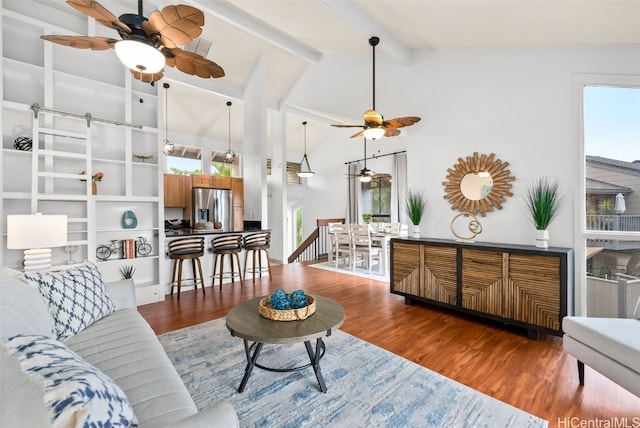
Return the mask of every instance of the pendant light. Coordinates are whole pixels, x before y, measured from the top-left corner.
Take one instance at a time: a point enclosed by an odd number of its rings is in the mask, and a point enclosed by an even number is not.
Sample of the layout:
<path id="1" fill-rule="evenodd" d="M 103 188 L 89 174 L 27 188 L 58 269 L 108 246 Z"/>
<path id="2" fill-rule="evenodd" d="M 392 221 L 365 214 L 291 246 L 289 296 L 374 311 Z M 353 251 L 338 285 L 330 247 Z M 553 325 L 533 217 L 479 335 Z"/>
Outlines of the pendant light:
<path id="1" fill-rule="evenodd" d="M 168 138 L 168 89 L 170 86 L 166 81 L 163 85 L 165 92 L 165 118 L 164 116 L 165 124 L 165 138 L 163 142 L 163 151 L 164 155 L 171 155 L 175 150 L 175 146 Z"/>
<path id="2" fill-rule="evenodd" d="M 233 102 L 229 101 L 225 104 L 228 106 L 228 150 L 225 152 L 224 157 L 224 161 L 227 163 L 231 163 L 235 161 L 236 159 L 236 154 L 235 152 L 231 150 L 231 107 L 232 103 Z"/>
<path id="3" fill-rule="evenodd" d="M 315 173 L 311 170 L 308 159 L 306 151 L 306 129 L 307 121 L 302 122 L 304 129 L 304 154 L 302 159 L 299 165 L 299 169 L 297 175 L 302 178 L 307 178 L 313 176 Z"/>
<path id="4" fill-rule="evenodd" d="M 361 171 L 359 177 L 359 181 L 363 183 L 367 183 L 371 181 L 372 179 L 371 172 L 368 168 L 367 170 L 366 162 L 367 158 L 366 149 L 366 138 L 364 138 L 364 167 Z"/>

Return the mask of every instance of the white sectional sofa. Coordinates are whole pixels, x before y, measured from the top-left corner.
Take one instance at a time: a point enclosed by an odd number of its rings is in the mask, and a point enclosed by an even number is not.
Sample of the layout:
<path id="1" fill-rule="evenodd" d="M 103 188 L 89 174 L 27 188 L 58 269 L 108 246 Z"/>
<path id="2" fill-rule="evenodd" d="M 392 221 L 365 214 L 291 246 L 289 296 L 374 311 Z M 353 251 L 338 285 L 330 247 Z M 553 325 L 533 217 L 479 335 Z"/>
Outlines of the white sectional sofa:
<path id="1" fill-rule="evenodd" d="M 40 427 L 51 426 L 52 420 L 51 410 L 44 405 L 47 397 L 41 385 L 28 375 L 8 344 L 15 342 L 15 336 L 38 337 L 60 344 L 76 353 L 84 363 L 109 377 L 125 394 L 135 416 L 133 424 L 121 423 L 113 426 L 169 427 L 239 427 L 235 409 L 228 402 L 219 402 L 199 412 L 182 381 L 151 328 L 136 310 L 133 282 L 128 280 L 105 285 L 115 310 L 80 331 L 61 340 L 47 339 L 56 335 L 50 309 L 38 290 L 26 282 L 21 272 L 4 268 L 0 273 L 0 377 L 0 427 Z M 71 417 L 71 427 L 80 420 L 81 414 L 77 413 Z"/>
<path id="2" fill-rule="evenodd" d="M 575 357 L 578 361 L 578 372 L 580 385 L 584 385 L 584 368 L 585 364 L 602 374 L 634 394 L 640 397 L 640 298 L 635 309 L 633 319 L 584 317 L 570 316 L 563 319 L 562 327 L 564 332 L 563 341 L 564 350 Z"/>

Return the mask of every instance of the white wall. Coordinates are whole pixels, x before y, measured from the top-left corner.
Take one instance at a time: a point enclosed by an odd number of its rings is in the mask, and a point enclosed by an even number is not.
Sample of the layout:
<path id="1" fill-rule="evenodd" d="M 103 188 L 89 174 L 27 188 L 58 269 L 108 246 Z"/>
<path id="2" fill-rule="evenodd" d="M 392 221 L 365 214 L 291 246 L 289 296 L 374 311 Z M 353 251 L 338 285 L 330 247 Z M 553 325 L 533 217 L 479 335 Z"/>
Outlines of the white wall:
<path id="1" fill-rule="evenodd" d="M 581 198 L 580 184 L 581 143 L 573 109 L 572 79 L 576 73 L 605 74 L 640 74 L 640 46 L 630 47 L 595 47 L 511 49 L 454 50 L 427 53 L 411 68 L 397 66 L 383 53 L 377 55 L 376 108 L 387 118 L 410 115 L 422 116 L 422 121 L 406 130 L 408 135 L 376 141 L 382 153 L 400 150 L 405 143 L 408 156 L 408 186 L 424 190 L 429 203 L 420 229 L 424 237 L 453 238 L 448 226 L 455 214 L 443 196 L 447 169 L 455 164 L 458 158 L 474 153 L 495 153 L 498 158 L 509 163 L 509 169 L 516 179 L 513 183 L 513 197 L 508 199 L 501 211 L 495 211 L 480 219 L 484 229 L 478 241 L 524 244 L 534 244 L 535 230 L 527 218 L 522 195 L 529 183 L 541 176 L 558 177 L 570 201 L 550 228 L 551 246 L 574 246 L 574 198 Z M 336 55 L 325 57 L 314 69 L 306 74 L 290 98 L 290 103 L 339 115 L 359 118 L 371 104 L 371 80 L 370 57 Z M 336 129 L 308 155 L 318 173 L 308 183 L 304 210 L 308 217 L 319 218 L 343 216 L 346 208 L 345 162 L 362 156 L 362 143 L 349 140 L 350 130 Z"/>

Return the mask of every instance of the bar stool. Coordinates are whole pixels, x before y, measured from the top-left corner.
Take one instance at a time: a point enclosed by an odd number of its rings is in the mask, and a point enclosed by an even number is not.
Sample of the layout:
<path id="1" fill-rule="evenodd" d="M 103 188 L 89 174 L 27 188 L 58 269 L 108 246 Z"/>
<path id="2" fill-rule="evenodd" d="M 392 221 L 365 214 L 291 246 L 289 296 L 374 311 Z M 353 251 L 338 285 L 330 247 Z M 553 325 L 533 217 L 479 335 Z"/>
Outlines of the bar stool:
<path id="1" fill-rule="evenodd" d="M 251 251 L 252 259 L 252 271 L 251 269 L 254 285 L 255 283 L 256 272 L 262 277 L 262 273 L 266 271 L 269 275 L 269 279 L 271 279 L 271 273 L 268 249 L 270 248 L 270 232 L 256 232 L 244 236 L 243 240 L 245 249 L 244 274 L 246 279 L 247 266 L 247 262 L 249 258 L 249 254 Z M 264 251 L 267 259 L 267 268 L 262 268 L 262 251 Z M 256 255 L 257 257 L 257 263 L 258 267 L 256 270 Z"/>
<path id="2" fill-rule="evenodd" d="M 175 286 L 177 286 L 178 301 L 180 298 L 180 291 L 184 281 L 189 281 L 193 283 L 188 286 L 193 285 L 196 291 L 199 283 L 202 287 L 203 296 L 205 294 L 203 274 L 200 259 L 204 254 L 204 237 L 186 237 L 173 240 L 168 243 L 168 252 L 169 258 L 173 260 L 171 290 L 171 295 Z M 193 278 L 182 278 L 182 274 L 183 262 L 186 260 L 191 260 Z M 196 271 L 196 263 L 198 268 Z"/>
<path id="3" fill-rule="evenodd" d="M 221 236 L 213 238 L 211 241 L 212 249 L 214 257 L 212 288 L 215 284 L 216 276 L 216 268 L 219 260 L 220 264 L 218 276 L 220 284 L 220 292 L 222 292 L 222 285 L 223 279 L 226 273 L 231 279 L 232 284 L 236 276 L 240 279 L 241 287 L 243 284 L 243 279 L 240 262 L 239 255 L 242 249 L 242 234 L 226 234 Z M 230 272 L 224 272 L 224 256 L 229 255 Z M 234 269 L 234 257 L 237 264 L 237 273 Z"/>

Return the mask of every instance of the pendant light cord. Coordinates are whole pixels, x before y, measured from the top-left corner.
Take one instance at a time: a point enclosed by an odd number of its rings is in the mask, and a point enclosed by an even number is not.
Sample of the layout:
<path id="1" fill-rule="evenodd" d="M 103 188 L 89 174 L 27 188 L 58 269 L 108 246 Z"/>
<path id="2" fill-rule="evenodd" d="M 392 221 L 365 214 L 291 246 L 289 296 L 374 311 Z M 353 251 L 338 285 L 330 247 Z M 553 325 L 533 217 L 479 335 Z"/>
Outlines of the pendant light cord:
<path id="1" fill-rule="evenodd" d="M 167 82 L 163 83 L 163 86 L 165 90 L 165 140 L 168 140 L 168 89 L 170 86 Z"/>
<path id="2" fill-rule="evenodd" d="M 307 122 L 305 121 L 302 123 L 304 127 L 304 154 L 306 157 L 307 139 L 307 127 L 306 129 Z"/>
<path id="3" fill-rule="evenodd" d="M 367 168 L 366 164 L 367 160 L 366 151 L 366 138 L 364 138 L 364 170 L 368 169 Z"/>
<path id="4" fill-rule="evenodd" d="M 228 106 L 228 151 L 231 151 L 230 142 L 231 144 L 231 107 L 232 103 L 231 101 L 227 101 L 226 105 Z"/>

